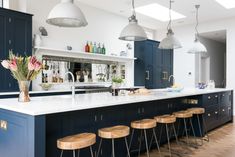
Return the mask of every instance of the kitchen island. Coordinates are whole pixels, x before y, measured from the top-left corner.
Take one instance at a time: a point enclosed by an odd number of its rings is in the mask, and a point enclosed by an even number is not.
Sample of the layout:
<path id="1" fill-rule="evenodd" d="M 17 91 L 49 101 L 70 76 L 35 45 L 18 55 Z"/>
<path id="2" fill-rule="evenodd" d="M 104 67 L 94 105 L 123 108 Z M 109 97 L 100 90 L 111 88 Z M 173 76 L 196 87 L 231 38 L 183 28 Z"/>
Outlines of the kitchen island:
<path id="1" fill-rule="evenodd" d="M 38 97 L 33 97 L 30 103 L 19 103 L 16 98 L 6 99 L 0 99 L 0 120 L 1 124 L 0 133 L 0 151 L 1 157 L 54 157 L 59 156 L 59 151 L 56 147 L 56 140 L 62 137 L 83 132 L 92 132 L 96 133 L 99 128 L 117 125 L 129 125 L 131 121 L 146 118 L 151 118 L 156 115 L 169 114 L 173 112 L 186 109 L 192 107 L 203 107 L 206 109 L 205 118 L 207 129 L 211 130 L 220 126 L 228 122 L 232 122 L 233 100 L 233 91 L 230 89 L 215 89 L 211 90 L 185 89 L 180 92 L 168 92 L 160 90 L 151 90 L 151 94 L 143 96 L 120 96 L 114 97 L 109 93 L 78 94 L 74 100 L 71 95 Z M 105 141 L 103 146 L 102 157 L 110 157 L 109 149 L 110 145 L 109 141 Z M 125 153 L 122 141 L 117 141 L 117 156 L 124 156 Z M 81 152 L 81 156 L 88 156 L 89 151 L 85 150 Z M 133 144 L 134 149 L 138 147 L 137 136 Z M 70 152 L 65 152 L 64 157 L 71 156 Z M 163 137 L 161 143 L 165 143 Z M 206 128 L 202 128 L 203 133 Z M 196 131 L 198 134 L 198 127 Z"/>

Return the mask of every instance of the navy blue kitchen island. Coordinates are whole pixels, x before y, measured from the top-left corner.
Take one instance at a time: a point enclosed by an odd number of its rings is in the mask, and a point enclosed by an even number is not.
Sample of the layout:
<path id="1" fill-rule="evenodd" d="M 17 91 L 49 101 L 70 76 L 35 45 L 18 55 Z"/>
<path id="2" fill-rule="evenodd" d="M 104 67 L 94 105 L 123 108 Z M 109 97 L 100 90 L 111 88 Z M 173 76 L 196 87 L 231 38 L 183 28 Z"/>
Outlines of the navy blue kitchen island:
<path id="1" fill-rule="evenodd" d="M 90 132 L 97 133 L 98 129 L 115 125 L 130 125 L 131 121 L 147 118 L 152 118 L 157 115 L 170 114 L 173 112 L 187 109 L 191 107 L 203 107 L 206 109 L 205 118 L 207 129 L 212 130 L 225 124 L 233 121 L 233 91 L 228 89 L 217 89 L 213 90 L 203 90 L 183 91 L 179 93 L 160 92 L 153 90 L 149 96 L 124 96 L 112 97 L 110 93 L 84 94 L 76 95 L 76 99 L 72 100 L 70 95 L 60 96 L 33 97 L 31 102 L 23 104 L 17 102 L 17 98 L 5 99 L 0 99 L 0 157 L 56 157 L 60 155 L 60 151 L 57 149 L 56 144 L 57 139 L 66 136 L 84 132 Z M 110 141 L 104 141 L 101 157 L 110 157 L 111 151 L 111 146 Z M 115 142 L 117 156 L 124 156 L 126 149 L 122 140 Z M 132 146 L 134 150 L 138 148 L 137 133 Z M 89 150 L 82 150 L 80 156 L 89 156 Z M 64 157 L 72 156 L 72 152 L 65 152 Z M 162 136 L 161 144 L 167 142 Z M 200 132 L 196 126 L 196 133 Z M 93 150 L 97 150 L 97 143 Z M 159 128 L 156 129 L 159 136 Z M 202 128 L 203 133 L 206 128 Z M 149 132 L 149 138 L 152 136 Z M 97 136 L 97 142 L 100 140 Z"/>

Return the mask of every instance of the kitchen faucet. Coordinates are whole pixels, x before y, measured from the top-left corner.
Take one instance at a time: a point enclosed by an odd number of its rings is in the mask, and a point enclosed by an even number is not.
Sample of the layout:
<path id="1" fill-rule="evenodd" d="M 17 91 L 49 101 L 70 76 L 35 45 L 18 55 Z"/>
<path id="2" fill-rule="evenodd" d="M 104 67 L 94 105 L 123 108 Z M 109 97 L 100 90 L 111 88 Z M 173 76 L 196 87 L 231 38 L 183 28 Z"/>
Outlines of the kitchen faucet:
<path id="1" fill-rule="evenodd" d="M 174 75 L 170 75 L 168 80 L 170 83 L 171 79 L 172 77 L 173 79 L 173 87 L 175 83 L 175 79 Z"/>
<path id="2" fill-rule="evenodd" d="M 72 72 L 69 71 L 65 73 L 65 77 L 67 74 L 71 75 L 73 83 L 72 88 L 71 86 L 72 93 L 72 97 L 74 100 L 75 96 L 75 80 L 74 76 Z"/>

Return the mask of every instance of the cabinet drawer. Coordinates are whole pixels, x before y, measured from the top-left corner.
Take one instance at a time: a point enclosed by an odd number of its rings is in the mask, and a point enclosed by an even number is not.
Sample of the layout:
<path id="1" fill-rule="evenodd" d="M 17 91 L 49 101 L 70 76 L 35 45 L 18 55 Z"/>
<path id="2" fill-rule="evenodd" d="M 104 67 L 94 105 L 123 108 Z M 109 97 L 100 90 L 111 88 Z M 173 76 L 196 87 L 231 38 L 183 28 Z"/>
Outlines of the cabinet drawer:
<path id="1" fill-rule="evenodd" d="M 204 118 L 205 116 L 205 121 L 207 129 L 207 130 L 211 130 L 215 128 L 220 124 L 218 124 L 219 110 L 219 106 L 217 105 L 215 106 L 213 106 L 206 108 L 206 112 Z"/>
<path id="2" fill-rule="evenodd" d="M 219 119 L 221 124 L 223 124 L 231 120 L 232 120 L 232 110 L 231 106 L 229 106 L 223 105 L 225 106 L 221 106 L 220 109 L 220 118 Z"/>
<path id="3" fill-rule="evenodd" d="M 215 93 L 213 94 L 209 94 L 203 95 L 203 102 L 202 106 L 205 107 L 212 106 L 210 105 L 215 105 L 219 104 L 219 95 L 220 97 L 219 93 Z"/>
<path id="4" fill-rule="evenodd" d="M 224 105 L 231 106 L 231 92 L 225 92 L 221 93 L 221 105 Z"/>

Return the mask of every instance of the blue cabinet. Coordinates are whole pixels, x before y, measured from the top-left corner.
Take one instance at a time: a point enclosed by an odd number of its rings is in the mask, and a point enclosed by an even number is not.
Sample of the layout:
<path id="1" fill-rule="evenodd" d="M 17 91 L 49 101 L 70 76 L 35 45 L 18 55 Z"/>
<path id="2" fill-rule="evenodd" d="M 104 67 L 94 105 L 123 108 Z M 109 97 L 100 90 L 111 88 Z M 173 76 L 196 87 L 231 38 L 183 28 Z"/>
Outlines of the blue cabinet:
<path id="1" fill-rule="evenodd" d="M 168 81 L 169 76 L 173 74 L 173 50 L 164 50 L 158 49 L 159 42 L 151 40 L 146 40 L 148 41 L 141 41 L 135 42 L 135 56 L 137 59 L 135 62 L 135 68 L 134 72 L 135 80 L 135 85 L 138 86 L 145 86 L 145 87 L 150 89 L 157 88 L 165 88 L 170 86 L 171 82 Z"/>
<path id="2" fill-rule="evenodd" d="M 23 56 L 26 55 L 32 55 L 32 15 L 19 12 L 6 9 L 2 8 L 0 8 L 0 35 L 1 33 L 0 42 L 0 60 L 6 59 L 8 57 L 9 51 L 9 50 L 13 50 L 13 52 Z M 1 79 L 0 86 L 0 92 L 5 92 L 16 91 L 18 90 L 18 86 L 17 82 L 11 75 L 9 71 L 0 66 Z"/>

